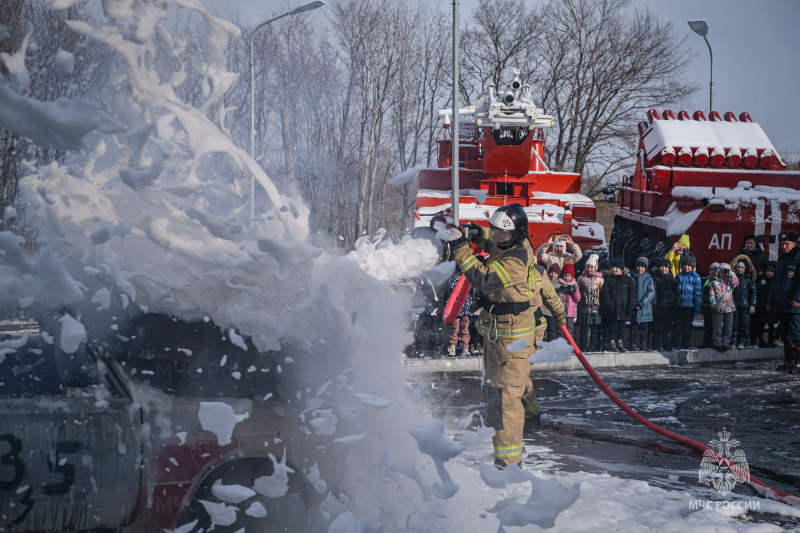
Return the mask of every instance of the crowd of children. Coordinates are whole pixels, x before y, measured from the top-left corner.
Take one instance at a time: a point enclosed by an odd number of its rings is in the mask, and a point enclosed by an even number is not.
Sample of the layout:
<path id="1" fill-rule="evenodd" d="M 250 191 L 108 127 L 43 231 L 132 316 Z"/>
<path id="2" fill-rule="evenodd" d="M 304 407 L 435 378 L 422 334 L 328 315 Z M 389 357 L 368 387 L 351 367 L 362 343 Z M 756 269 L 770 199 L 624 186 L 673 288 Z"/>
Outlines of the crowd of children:
<path id="1" fill-rule="evenodd" d="M 580 275 L 576 277 L 575 263 L 583 256 L 578 246 L 567 237 L 553 236 L 540 247 L 537 254 L 567 311 L 567 328 L 583 352 L 619 351 L 668 351 L 676 349 L 713 348 L 721 351 L 750 346 L 769 347 L 782 345 L 776 334 L 777 315 L 766 308 L 776 266 L 763 252 L 754 235 L 747 235 L 742 247 L 729 263 L 713 263 L 705 280 L 696 271 L 696 260 L 690 249 L 689 237 L 684 234 L 664 258 L 637 258 L 634 271 L 628 272 L 621 257 L 602 261 L 597 254 L 590 254 Z M 470 321 L 472 310 L 468 301 L 452 325 L 439 325 L 445 338 L 449 337 L 446 356 L 477 354 L 481 340 Z M 543 341 L 553 340 L 562 335 L 553 317 L 544 309 L 546 328 Z M 702 342 L 695 346 L 693 339 L 693 323 L 696 315 L 702 315 L 704 326 Z M 441 306 L 459 278 L 455 275 L 437 298 L 439 310 L 436 320 L 441 321 Z M 426 351 L 432 350 L 428 339 L 433 336 L 418 331 L 417 336 Z M 428 320 L 422 329 L 433 328 Z"/>
<path id="2" fill-rule="evenodd" d="M 633 272 L 626 274 L 621 258 L 614 258 L 609 265 L 600 264 L 600 272 L 595 272 L 596 256 L 590 257 L 583 273 L 578 279 L 583 305 L 579 305 L 578 324 L 581 328 L 577 341 L 580 348 L 586 352 L 642 350 L 670 351 L 675 349 L 712 348 L 720 351 L 751 346 L 768 347 L 781 345 L 775 334 L 776 315 L 767 309 L 767 301 L 775 271 L 775 262 L 769 261 L 759 246 L 754 235 L 747 236 L 741 249 L 730 263 L 713 264 L 705 281 L 696 271 L 696 260 L 690 249 L 689 237 L 684 234 L 664 258 L 638 258 Z M 697 345 L 693 342 L 693 321 L 701 313 L 704 321 L 703 342 Z"/>

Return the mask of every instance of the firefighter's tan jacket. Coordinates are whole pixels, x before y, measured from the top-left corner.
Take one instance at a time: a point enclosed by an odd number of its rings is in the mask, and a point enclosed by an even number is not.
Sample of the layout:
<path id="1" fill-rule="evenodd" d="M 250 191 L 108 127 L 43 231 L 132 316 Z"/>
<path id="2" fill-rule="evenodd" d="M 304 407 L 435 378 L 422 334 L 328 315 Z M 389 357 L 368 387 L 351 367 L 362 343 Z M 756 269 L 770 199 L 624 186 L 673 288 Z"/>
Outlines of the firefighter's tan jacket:
<path id="1" fill-rule="evenodd" d="M 565 323 L 566 317 L 561 299 L 557 294 L 542 268 L 536 268 L 534 276 L 529 281 L 529 266 L 535 262 L 535 253 L 527 237 L 521 244 L 507 249 L 501 249 L 490 242 L 485 234 L 472 240 L 474 244 L 489 253 L 483 264 L 473 253 L 469 246 L 463 245 L 454 250 L 454 256 L 459 267 L 473 287 L 480 292 L 492 303 L 512 302 L 516 303 L 529 302 L 531 308 L 519 314 L 493 315 L 484 308 L 480 313 L 478 329 L 483 336 L 491 342 L 498 342 L 504 347 L 520 339 L 526 339 L 528 350 L 521 353 L 515 352 L 516 357 L 527 357 L 536 351 L 536 335 L 537 323 L 535 314 L 542 304 L 548 307 L 560 325 Z M 543 319 L 539 328 L 546 327 Z"/>

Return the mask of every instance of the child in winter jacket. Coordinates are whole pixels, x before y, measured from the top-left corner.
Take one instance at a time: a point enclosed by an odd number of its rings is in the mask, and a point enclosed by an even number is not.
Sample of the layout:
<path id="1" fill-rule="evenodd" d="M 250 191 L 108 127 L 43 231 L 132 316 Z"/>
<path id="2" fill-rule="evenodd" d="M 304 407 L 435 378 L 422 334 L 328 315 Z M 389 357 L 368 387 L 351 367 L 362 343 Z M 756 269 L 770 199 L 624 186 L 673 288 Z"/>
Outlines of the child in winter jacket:
<path id="1" fill-rule="evenodd" d="M 752 330 L 755 335 L 752 341 L 760 347 L 771 347 L 776 344 L 775 329 L 775 324 L 777 320 L 777 314 L 767 310 L 767 302 L 774 278 L 776 265 L 776 261 L 769 261 L 766 265 L 764 272 L 764 277 L 757 282 L 757 288 L 756 311 L 752 318 L 754 326 Z M 768 331 L 768 339 L 766 344 L 763 339 L 763 333 L 766 324 Z"/>
<path id="2" fill-rule="evenodd" d="M 624 263 L 622 257 L 618 257 L 613 260 L 609 277 L 605 278 L 603 287 L 600 293 L 600 304 L 604 330 L 603 336 L 604 341 L 603 351 L 617 351 L 622 352 L 626 351 L 623 340 L 627 332 L 626 323 L 630 322 L 636 304 L 637 292 L 636 284 L 632 278 L 624 273 Z"/>
<path id="3" fill-rule="evenodd" d="M 683 234 L 678 241 L 674 243 L 670 251 L 666 254 L 665 258 L 669 263 L 672 276 L 676 278 L 681 271 L 682 270 L 680 262 L 683 255 L 689 253 L 690 243 L 690 239 L 687 234 Z"/>
<path id="4" fill-rule="evenodd" d="M 637 287 L 637 295 L 636 304 L 634 308 L 635 313 L 632 317 L 630 329 L 630 350 L 635 351 L 640 349 L 645 351 L 649 349 L 649 326 L 653 319 L 652 304 L 655 294 L 653 279 L 651 275 L 647 272 L 649 262 L 646 257 L 640 257 L 636 262 L 636 271 L 629 276 L 634 280 Z"/>
<path id="5" fill-rule="evenodd" d="M 737 308 L 734 301 L 733 292 L 739 282 L 737 276 L 731 272 L 730 264 L 722 263 L 719 267 L 717 274 L 712 283 L 712 289 L 710 295 L 710 304 L 712 308 L 714 325 L 713 342 L 715 349 L 719 351 L 725 351 L 731 348 L 730 344 L 732 332 L 734 314 Z"/>
<path id="6" fill-rule="evenodd" d="M 747 255 L 742 254 L 735 257 L 732 262 L 738 281 L 738 286 L 734 291 L 734 299 L 736 307 L 736 312 L 734 316 L 734 328 L 733 343 L 737 349 L 743 349 L 748 344 L 750 328 L 750 316 L 755 313 L 755 307 L 757 299 L 757 294 L 755 281 L 756 277 L 756 272 L 753 264 Z"/>
<path id="7" fill-rule="evenodd" d="M 577 282 L 574 278 L 575 269 L 573 265 L 568 263 L 562 268 L 559 280 L 560 284 L 560 289 L 559 289 L 564 307 L 567 311 L 567 321 L 566 326 L 571 336 L 574 336 L 574 322 L 577 315 L 577 305 L 581 300 L 581 294 Z"/>
<path id="8" fill-rule="evenodd" d="M 680 349 L 689 349 L 692 334 L 694 317 L 699 314 L 702 300 L 702 282 L 700 276 L 695 271 L 696 261 L 693 254 L 686 252 L 681 257 L 680 262 L 681 270 L 676 279 L 678 283 L 678 297 L 676 313 L 676 329 L 679 333 Z"/>
<path id="9" fill-rule="evenodd" d="M 556 321 L 547 307 L 543 305 L 542 308 L 542 312 L 545 317 L 547 325 L 543 341 L 552 341 L 558 338 L 559 334 L 558 327 Z M 561 285 L 559 280 L 559 276 L 561 273 L 561 269 L 559 263 L 553 263 L 547 268 L 548 276 L 554 288 L 559 295 Z"/>
<path id="10" fill-rule="evenodd" d="M 704 332 L 703 341 L 700 348 L 713 348 L 713 318 L 712 309 L 710 303 L 710 297 L 711 285 L 719 267 L 719 263 L 715 262 L 709 266 L 709 274 L 703 284 L 702 289 L 701 311 L 704 321 Z"/>
<path id="11" fill-rule="evenodd" d="M 599 332 L 601 323 L 599 297 L 604 281 L 602 274 L 597 272 L 598 262 L 598 256 L 594 254 L 589 257 L 581 274 L 577 281 L 581 297 L 577 307 L 577 323 L 580 327 L 579 346 L 582 351 L 599 351 Z"/>
<path id="12" fill-rule="evenodd" d="M 666 259 L 654 258 L 650 263 L 657 263 L 660 269 L 653 277 L 654 285 L 656 293 L 653 310 L 652 335 L 652 349 L 656 351 L 664 350 L 671 351 L 677 342 L 677 336 L 674 331 L 675 312 L 678 290 L 677 282 L 671 273 L 671 264 Z"/>

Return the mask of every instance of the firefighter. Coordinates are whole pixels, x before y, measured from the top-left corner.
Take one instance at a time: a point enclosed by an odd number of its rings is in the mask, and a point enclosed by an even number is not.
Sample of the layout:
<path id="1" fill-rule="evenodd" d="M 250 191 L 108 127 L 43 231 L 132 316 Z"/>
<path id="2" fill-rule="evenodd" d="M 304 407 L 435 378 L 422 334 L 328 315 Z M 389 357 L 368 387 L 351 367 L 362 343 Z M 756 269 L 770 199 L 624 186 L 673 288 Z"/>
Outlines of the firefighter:
<path id="1" fill-rule="evenodd" d="M 797 246 L 798 234 L 793 231 L 779 233 L 779 241 L 782 252 L 778 259 L 774 280 L 767 300 L 767 310 L 777 312 L 780 317 L 780 331 L 784 344 L 784 364 L 778 368 L 791 373 L 797 372 L 800 364 L 800 354 L 798 354 L 798 345 L 800 345 L 800 276 L 797 269 L 800 264 L 800 250 Z"/>
<path id="2" fill-rule="evenodd" d="M 461 231 L 455 228 L 451 229 L 447 239 L 452 249 L 458 266 L 481 297 L 478 328 L 484 339 L 484 356 L 488 418 L 488 423 L 496 432 L 493 438 L 495 465 L 500 468 L 521 462 L 523 447 L 523 430 L 526 420 L 538 420 L 539 408 L 530 377 L 531 365 L 528 357 L 537 351 L 536 336 L 547 326 L 539 311 L 542 303 L 547 306 L 560 325 L 566 323 L 564 309 L 543 268 L 535 264 L 535 253 L 528 238 L 528 218 L 523 208 L 518 202 L 498 208 L 490 217 L 488 231 L 474 224 L 467 224 L 467 233 L 472 243 L 490 254 L 483 263 L 475 256 Z"/>

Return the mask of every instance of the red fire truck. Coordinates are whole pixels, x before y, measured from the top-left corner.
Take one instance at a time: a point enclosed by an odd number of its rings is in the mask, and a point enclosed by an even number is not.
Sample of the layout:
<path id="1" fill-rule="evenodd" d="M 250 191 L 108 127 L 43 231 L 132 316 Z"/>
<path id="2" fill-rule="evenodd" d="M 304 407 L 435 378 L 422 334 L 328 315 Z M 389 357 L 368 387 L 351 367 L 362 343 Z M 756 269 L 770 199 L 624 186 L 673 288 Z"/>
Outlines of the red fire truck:
<path id="1" fill-rule="evenodd" d="M 490 87 L 482 96 L 477 105 L 460 110 L 459 125 L 459 222 L 473 222 L 486 227 L 491 215 L 497 207 L 517 202 L 523 205 L 528 216 L 530 236 L 533 243 L 539 245 L 554 234 L 570 235 L 583 250 L 594 249 L 605 251 L 605 235 L 603 227 L 596 222 L 596 209 L 592 200 L 580 193 L 581 179 L 580 174 L 550 171 L 544 161 L 545 149 L 544 129 L 552 126 L 554 120 L 533 102 L 529 85 L 523 84 L 519 78 L 519 71 L 515 69 L 515 77 L 500 93 Z M 452 199 L 450 110 L 444 110 L 439 113 L 445 117 L 444 135 L 439 141 L 438 168 L 424 169 L 418 173 L 419 187 L 416 206 L 417 226 L 428 226 L 435 215 L 450 216 Z"/>
<path id="2" fill-rule="evenodd" d="M 640 137 L 635 172 L 631 177 L 625 179 L 618 196 L 618 207 L 610 242 L 610 256 L 623 256 L 627 267 L 633 267 L 638 256 L 663 257 L 682 234 L 689 234 L 699 271 L 705 273 L 712 262 L 730 262 L 747 234 L 756 234 L 765 253 L 774 259 L 778 252 L 777 236 L 781 231 L 792 230 L 800 232 L 800 172 L 789 172 L 761 127 L 745 111 L 737 117 L 730 111 L 722 117 L 714 110 L 707 119 L 701 110 L 690 116 L 685 110 L 675 114 L 669 109 L 660 114 L 652 109 L 638 127 Z"/>

